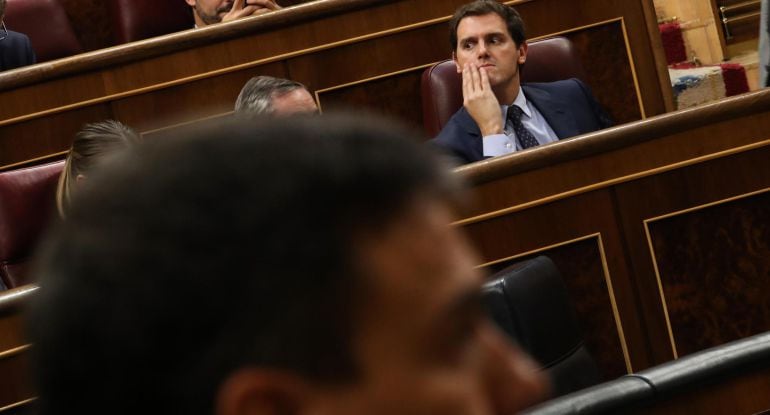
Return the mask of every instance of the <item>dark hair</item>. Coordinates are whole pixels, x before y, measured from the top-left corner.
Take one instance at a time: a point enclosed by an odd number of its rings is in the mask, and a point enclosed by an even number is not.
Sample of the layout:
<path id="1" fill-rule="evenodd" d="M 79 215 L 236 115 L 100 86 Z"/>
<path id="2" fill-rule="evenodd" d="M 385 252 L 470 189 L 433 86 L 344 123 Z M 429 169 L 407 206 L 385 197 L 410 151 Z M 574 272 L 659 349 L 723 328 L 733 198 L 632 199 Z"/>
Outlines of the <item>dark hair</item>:
<path id="1" fill-rule="evenodd" d="M 139 135 L 132 129 L 117 121 L 111 120 L 106 120 L 101 122 L 87 124 L 76 134 L 71 148 L 67 156 L 64 168 L 58 182 L 56 197 L 57 207 L 61 216 L 65 216 L 73 195 L 77 176 L 81 174 L 85 174 L 106 157 L 121 149 L 127 148 L 139 142 Z"/>
<path id="2" fill-rule="evenodd" d="M 250 79 L 244 86 L 238 96 L 235 105 L 235 113 L 254 115 L 268 115 L 273 113 L 274 109 L 272 103 L 274 97 L 279 96 L 304 87 L 301 83 L 289 80 L 267 76 L 257 76 Z"/>
<path id="3" fill-rule="evenodd" d="M 147 142 L 122 155 L 85 186 L 71 212 L 46 243 L 36 272 L 44 288 L 32 312 L 31 331 L 41 413 L 114 414 L 211 414 L 218 386 L 236 369 L 251 365 L 288 370 L 314 380 L 343 382 L 356 379 L 356 363 L 348 345 L 355 327 L 356 299 L 365 296 L 365 270 L 357 263 L 356 242 L 399 218 L 417 197 L 452 195 L 454 179 L 439 160 L 409 134 L 387 122 L 332 116 L 230 123 L 190 136 L 168 137 Z"/>
<path id="4" fill-rule="evenodd" d="M 6 0 L 0 0 L 0 17 L 3 17 L 4 15 L 5 10 L 6 6 Z"/>
<path id="5" fill-rule="evenodd" d="M 453 51 L 456 51 L 458 42 L 457 33 L 457 29 L 462 19 L 471 16 L 481 16 L 493 13 L 498 15 L 505 21 L 509 34 L 517 46 L 519 46 L 526 41 L 525 27 L 522 19 L 518 12 L 511 6 L 504 5 L 494 0 L 476 0 L 457 9 L 449 23 L 450 27 L 450 42 Z"/>

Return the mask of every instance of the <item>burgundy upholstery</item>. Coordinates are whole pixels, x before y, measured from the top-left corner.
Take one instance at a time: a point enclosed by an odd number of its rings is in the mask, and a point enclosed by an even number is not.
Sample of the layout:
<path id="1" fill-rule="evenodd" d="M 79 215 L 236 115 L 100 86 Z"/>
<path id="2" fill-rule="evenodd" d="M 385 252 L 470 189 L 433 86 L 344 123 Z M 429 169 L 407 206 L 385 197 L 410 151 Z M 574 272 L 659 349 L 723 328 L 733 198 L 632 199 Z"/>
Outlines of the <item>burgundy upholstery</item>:
<path id="1" fill-rule="evenodd" d="M 6 12 L 4 20 L 8 29 L 25 34 L 29 37 L 38 62 L 44 62 L 81 53 L 82 49 L 63 7 L 58 0 L 7 0 Z"/>
<path id="2" fill-rule="evenodd" d="M 0 173 L 0 277 L 7 288 L 13 288 L 29 282 L 26 271 L 29 258 L 38 241 L 39 237 L 46 228 L 50 220 L 55 214 L 55 197 L 57 182 L 64 165 L 63 160 L 53 163 Z"/>
<path id="3" fill-rule="evenodd" d="M 426 69 L 423 74 L 421 82 L 424 123 L 426 133 L 432 137 L 437 135 L 449 119 L 462 105 L 461 75 L 457 73 L 455 63 L 451 60 L 447 60 L 438 63 Z M 574 78 L 585 79 L 585 73 L 577 51 L 571 41 L 562 36 L 530 42 L 527 59 L 521 73 L 522 82 L 548 82 L 565 79 Z"/>
<path id="4" fill-rule="evenodd" d="M 122 44 L 193 28 L 194 24 L 191 7 L 183 0 L 107 0 L 117 43 Z"/>

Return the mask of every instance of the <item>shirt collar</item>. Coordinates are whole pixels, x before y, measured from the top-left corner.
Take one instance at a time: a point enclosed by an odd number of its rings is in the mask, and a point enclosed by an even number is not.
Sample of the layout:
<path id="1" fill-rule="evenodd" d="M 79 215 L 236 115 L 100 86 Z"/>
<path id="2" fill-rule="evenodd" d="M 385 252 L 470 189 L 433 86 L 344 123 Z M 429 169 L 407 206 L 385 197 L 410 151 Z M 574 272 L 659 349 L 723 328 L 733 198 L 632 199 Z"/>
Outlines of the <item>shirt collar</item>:
<path id="1" fill-rule="evenodd" d="M 530 118 L 532 117 L 531 111 L 523 90 L 520 86 L 519 92 L 516 97 L 512 104 L 508 105 L 501 105 L 504 117 L 509 107 L 512 105 L 518 106 L 527 117 Z"/>

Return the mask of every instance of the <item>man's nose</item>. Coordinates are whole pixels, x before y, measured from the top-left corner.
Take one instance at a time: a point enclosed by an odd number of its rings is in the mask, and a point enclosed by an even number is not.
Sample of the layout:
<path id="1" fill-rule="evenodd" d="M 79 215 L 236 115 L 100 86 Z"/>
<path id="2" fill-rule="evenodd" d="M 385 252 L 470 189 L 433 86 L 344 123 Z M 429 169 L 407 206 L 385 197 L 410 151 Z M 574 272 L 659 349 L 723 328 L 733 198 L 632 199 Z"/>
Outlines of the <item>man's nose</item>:
<path id="1" fill-rule="evenodd" d="M 488 50 L 486 46 L 485 42 L 481 41 L 478 45 L 477 51 L 478 55 L 478 58 L 485 58 L 489 56 L 488 54 Z"/>
<path id="2" fill-rule="evenodd" d="M 485 375 L 486 385 L 495 413 L 509 415 L 538 402 L 547 395 L 548 385 L 545 377 L 536 367 L 533 361 L 523 352 L 509 342 L 500 331 L 489 322 L 482 335 L 486 351 Z"/>

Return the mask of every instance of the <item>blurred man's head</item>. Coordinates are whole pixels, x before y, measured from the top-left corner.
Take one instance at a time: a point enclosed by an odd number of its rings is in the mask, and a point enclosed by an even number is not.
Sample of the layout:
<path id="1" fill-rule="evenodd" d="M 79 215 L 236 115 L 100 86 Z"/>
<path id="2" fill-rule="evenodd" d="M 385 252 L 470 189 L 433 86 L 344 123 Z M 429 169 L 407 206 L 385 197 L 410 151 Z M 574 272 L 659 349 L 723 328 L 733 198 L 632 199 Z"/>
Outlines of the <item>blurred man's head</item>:
<path id="1" fill-rule="evenodd" d="M 318 112 L 318 108 L 312 96 L 302 84 L 294 81 L 266 76 L 256 76 L 248 81 L 242 89 L 236 101 L 235 108 L 236 114 L 249 117 L 262 115 L 275 116 L 285 116 L 301 114 L 314 114 Z"/>
<path id="2" fill-rule="evenodd" d="M 6 0 L 0 0 L 0 18 L 1 20 L 4 16 L 4 14 L 6 6 Z"/>
<path id="3" fill-rule="evenodd" d="M 49 239 L 38 270 L 44 288 L 32 316 L 32 329 L 41 413 L 114 414 L 223 414 L 509 414 L 536 398 L 541 386 L 527 359 L 515 351 L 485 317 L 480 302 L 481 277 L 466 241 L 451 223 L 450 203 L 458 190 L 454 179 L 432 155 L 405 132 L 388 124 L 366 120 L 312 118 L 223 126 L 196 136 L 155 140 L 130 151 L 87 183 L 67 219 Z"/>

